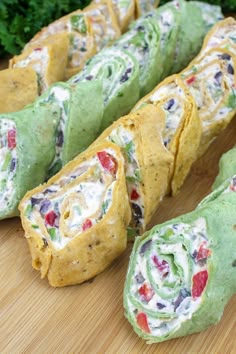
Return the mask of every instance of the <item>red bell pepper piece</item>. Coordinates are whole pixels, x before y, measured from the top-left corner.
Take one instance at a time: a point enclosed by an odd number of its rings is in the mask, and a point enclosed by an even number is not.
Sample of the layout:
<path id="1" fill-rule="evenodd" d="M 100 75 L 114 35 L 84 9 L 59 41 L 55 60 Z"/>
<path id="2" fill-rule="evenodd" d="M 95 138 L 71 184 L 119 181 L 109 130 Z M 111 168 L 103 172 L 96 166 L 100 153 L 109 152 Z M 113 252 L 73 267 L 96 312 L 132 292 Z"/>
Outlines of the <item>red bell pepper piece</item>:
<path id="1" fill-rule="evenodd" d="M 192 282 L 192 296 L 195 300 L 198 297 L 200 297 L 202 293 L 205 288 L 208 278 L 208 271 L 206 270 L 196 273 L 193 277 Z"/>
<path id="2" fill-rule="evenodd" d="M 186 81 L 187 84 L 190 85 L 195 82 L 196 78 L 197 77 L 193 76 L 188 79 Z"/>
<path id="3" fill-rule="evenodd" d="M 155 255 L 154 254 L 153 259 L 154 264 L 155 264 L 162 275 L 163 277 L 168 275 L 170 270 L 169 267 L 169 265 L 167 261 L 163 260 L 162 260 Z"/>
<path id="4" fill-rule="evenodd" d="M 201 244 L 196 257 L 196 260 L 199 261 L 199 260 L 208 258 L 211 254 L 211 250 L 210 250 L 206 248 L 205 247 L 204 243 L 202 244 Z"/>
<path id="5" fill-rule="evenodd" d="M 132 189 L 130 198 L 132 199 L 130 200 L 137 200 L 140 196 L 136 190 L 134 189 Z"/>
<path id="6" fill-rule="evenodd" d="M 145 301 L 149 302 L 152 298 L 154 295 L 154 290 L 146 284 L 144 283 L 139 289 L 138 291 L 141 296 L 141 297 L 145 299 Z"/>
<path id="7" fill-rule="evenodd" d="M 16 130 L 14 129 L 10 129 L 7 134 L 8 146 L 9 149 L 12 149 L 16 147 Z"/>
<path id="8" fill-rule="evenodd" d="M 110 173 L 115 175 L 115 174 L 117 171 L 117 163 L 116 161 L 111 155 L 104 151 L 100 151 L 102 152 L 98 152 L 97 155 L 100 162 L 104 169 L 110 172 Z"/>
<path id="9" fill-rule="evenodd" d="M 92 227 L 92 221 L 90 219 L 86 219 L 82 226 L 82 230 L 84 231 Z"/>
<path id="10" fill-rule="evenodd" d="M 51 226 L 55 226 L 56 219 L 58 218 L 57 214 L 52 210 L 48 212 L 45 216 L 45 220 L 47 224 Z"/>
<path id="11" fill-rule="evenodd" d="M 151 333 L 150 329 L 148 325 L 147 316 L 145 313 L 141 312 L 137 314 L 136 318 L 138 326 L 145 332 L 147 333 Z"/>

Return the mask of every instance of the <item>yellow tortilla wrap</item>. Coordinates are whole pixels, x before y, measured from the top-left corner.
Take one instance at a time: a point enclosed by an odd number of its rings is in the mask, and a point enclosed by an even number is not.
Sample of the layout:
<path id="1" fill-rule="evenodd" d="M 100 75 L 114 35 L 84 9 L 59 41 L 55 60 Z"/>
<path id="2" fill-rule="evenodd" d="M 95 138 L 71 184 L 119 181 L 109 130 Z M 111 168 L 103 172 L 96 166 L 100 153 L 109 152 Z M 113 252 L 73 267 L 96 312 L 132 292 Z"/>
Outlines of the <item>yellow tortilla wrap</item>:
<path id="1" fill-rule="evenodd" d="M 165 115 L 165 128 L 162 135 L 166 148 L 170 151 L 173 156 L 174 160 L 172 175 L 170 182 L 170 190 L 173 195 L 177 193 L 184 181 L 191 167 L 192 163 L 196 160 L 198 152 L 201 133 L 202 130 L 201 123 L 193 98 L 182 82 L 178 75 L 172 75 L 166 79 L 151 92 L 138 102 L 134 109 L 135 110 L 148 103 L 160 108 Z"/>
<path id="2" fill-rule="evenodd" d="M 126 229 L 130 221 L 131 214 L 126 189 L 124 166 L 124 160 L 119 147 L 112 143 L 106 141 L 87 150 L 65 166 L 62 170 L 45 184 L 38 187 L 27 193 L 20 205 L 22 223 L 30 249 L 33 267 L 40 271 L 42 278 L 47 277 L 50 285 L 57 287 L 67 285 L 78 284 L 93 277 L 105 269 L 117 257 L 125 250 L 127 242 Z"/>
<path id="3" fill-rule="evenodd" d="M 173 167 L 173 156 L 164 146 L 162 135 L 165 125 L 165 116 L 163 110 L 152 105 L 147 105 L 139 110 L 121 118 L 105 130 L 100 136 L 94 144 L 100 143 L 105 140 L 109 140 L 120 147 L 125 160 L 125 168 L 127 188 L 132 212 L 134 213 L 130 227 L 139 229 L 139 233 L 142 233 L 146 228 L 166 192 L 169 183 L 170 173 Z"/>
<path id="4" fill-rule="evenodd" d="M 44 39 L 38 43 L 37 42 L 33 44 L 19 55 L 14 57 L 10 61 L 9 66 L 10 68 L 23 67 L 31 67 L 36 73 L 38 77 L 40 89 L 40 94 L 44 91 L 52 84 L 56 82 L 64 80 L 65 70 L 67 64 L 69 43 L 69 39 L 67 33 L 63 31 L 63 33 L 56 34 Z"/>
<path id="5" fill-rule="evenodd" d="M 29 68 L 19 68 L 0 70 L 0 112 L 3 113 L 11 112 L 15 112 L 24 108 L 28 104 L 32 103 L 38 96 L 38 85 L 37 76 L 35 72 L 32 68 L 28 67 Z"/>

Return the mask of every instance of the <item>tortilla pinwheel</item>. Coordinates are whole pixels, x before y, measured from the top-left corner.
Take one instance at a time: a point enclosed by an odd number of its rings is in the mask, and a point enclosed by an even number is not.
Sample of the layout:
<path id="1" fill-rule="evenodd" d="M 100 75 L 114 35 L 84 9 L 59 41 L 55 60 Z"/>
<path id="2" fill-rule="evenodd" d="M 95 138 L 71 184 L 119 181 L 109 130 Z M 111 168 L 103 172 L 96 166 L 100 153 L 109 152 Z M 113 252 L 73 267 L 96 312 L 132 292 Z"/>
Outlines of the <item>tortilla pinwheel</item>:
<path id="1" fill-rule="evenodd" d="M 129 267 L 125 283 L 124 296 L 125 315 L 137 334 L 149 343 L 159 342 L 201 331 L 218 322 L 222 316 L 224 308 L 229 299 L 236 291 L 236 232 L 235 227 L 236 193 L 231 191 L 231 193 L 223 193 L 210 198 L 194 211 L 157 226 L 142 236 L 136 239 L 130 259 Z M 224 259 L 224 267 L 222 267 L 221 259 Z"/>
<path id="2" fill-rule="evenodd" d="M 71 78 L 69 82 L 73 85 L 79 85 L 80 82 L 87 81 L 100 80 L 103 86 L 104 104 L 104 111 L 101 126 L 101 130 L 103 130 L 115 120 L 130 111 L 139 98 L 139 67 L 136 59 L 126 51 L 111 47 L 102 51 L 87 62 L 83 70 L 78 74 Z"/>
<path id="3" fill-rule="evenodd" d="M 56 149 L 54 158 L 49 168 L 47 177 L 50 177 L 56 173 L 68 162 L 81 152 L 86 149 L 88 145 L 94 141 L 98 134 L 103 116 L 103 103 L 102 88 L 99 81 L 88 81 L 72 87 L 66 83 L 58 83 L 53 85 L 41 96 L 37 100 L 34 105 L 35 109 L 45 103 L 52 104 L 52 108 L 55 104 L 60 110 L 60 119 L 57 128 L 55 145 Z M 91 99 L 93 103 L 91 106 Z M 43 183 L 44 179 L 40 182 Z"/>
<path id="4" fill-rule="evenodd" d="M 160 202 L 166 193 L 168 186 L 173 163 L 173 155 L 165 148 L 162 135 L 164 129 L 165 123 L 164 115 L 161 109 L 157 109 L 149 105 L 147 105 L 139 110 L 121 118 L 105 130 L 95 142 L 94 145 L 107 139 L 121 148 L 125 163 L 125 173 L 127 188 L 132 214 L 132 219 L 128 231 L 130 237 L 141 233 L 145 230 Z"/>
<path id="5" fill-rule="evenodd" d="M 46 104 L 41 105 L 40 109 L 35 109 L 35 107 L 31 107 L 16 113 L 8 113 L 0 115 L 0 135 L 1 145 L 0 154 L 1 158 L 0 169 L 0 219 L 11 217 L 19 215 L 18 204 L 26 192 L 31 188 L 33 188 L 44 181 L 46 177 L 48 169 L 53 159 L 55 152 L 55 141 L 56 131 L 59 120 L 59 109 L 55 106 Z"/>
<path id="6" fill-rule="evenodd" d="M 118 256 L 123 252 L 126 247 L 127 241 L 126 228 L 130 221 L 130 208 L 126 188 L 124 168 L 124 160 L 119 147 L 112 143 L 106 141 L 88 150 L 66 165 L 64 169 L 46 183 L 27 193 L 20 205 L 23 226 L 26 231 L 26 235 L 31 251 L 33 267 L 41 272 L 41 277 L 47 277 L 51 286 L 62 286 L 80 283 L 96 275 L 102 271 Z"/>

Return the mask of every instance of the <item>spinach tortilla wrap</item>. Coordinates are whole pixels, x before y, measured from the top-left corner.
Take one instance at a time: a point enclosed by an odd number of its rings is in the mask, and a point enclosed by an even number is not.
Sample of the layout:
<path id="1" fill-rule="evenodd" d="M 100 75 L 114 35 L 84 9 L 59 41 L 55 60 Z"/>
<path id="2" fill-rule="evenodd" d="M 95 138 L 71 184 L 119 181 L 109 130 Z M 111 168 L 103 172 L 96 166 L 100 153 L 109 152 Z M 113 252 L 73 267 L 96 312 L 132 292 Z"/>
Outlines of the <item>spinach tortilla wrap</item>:
<path id="1" fill-rule="evenodd" d="M 45 184 L 27 193 L 20 205 L 21 216 L 32 257 L 32 264 L 34 268 L 40 271 L 42 278 L 47 277 L 50 284 L 56 287 L 77 284 L 89 279 L 102 271 L 117 257 L 126 249 L 127 240 L 126 229 L 130 221 L 130 208 L 126 190 L 124 167 L 124 160 L 119 147 L 112 143 L 104 141 L 83 153 L 66 165 L 63 170 L 53 177 Z"/>
<path id="2" fill-rule="evenodd" d="M 149 343 L 161 342 L 170 339 L 187 335 L 204 330 L 219 321 L 223 313 L 224 308 L 229 299 L 236 291 L 236 232 L 235 227 L 236 197 L 235 192 L 221 194 L 217 197 L 209 200 L 193 212 L 176 218 L 163 224 L 156 226 L 141 237 L 136 238 L 130 261 L 125 283 L 124 296 L 125 315 L 137 334 Z M 224 267 L 222 267 L 222 259 L 224 259 Z"/>
<path id="3" fill-rule="evenodd" d="M 219 172 L 213 184 L 213 190 L 217 189 L 224 181 L 233 176 L 236 174 L 236 147 L 233 148 L 224 154 L 222 156 L 219 163 Z"/>
<path id="4" fill-rule="evenodd" d="M 0 135 L 1 145 L 0 154 L 1 158 L 0 169 L 0 219 L 11 217 L 19 215 L 18 209 L 18 205 L 23 196 L 31 188 L 33 188 L 44 181 L 49 167 L 53 159 L 55 152 L 55 142 L 56 130 L 59 119 L 59 109 L 54 105 L 43 104 L 40 108 L 30 107 L 15 113 L 11 113 L 1 114 L 0 119 Z"/>
<path id="5" fill-rule="evenodd" d="M 100 130 L 103 130 L 115 120 L 123 115 L 128 113 L 134 105 L 139 100 L 139 68 L 137 60 L 130 54 L 124 50 L 122 50 L 112 47 L 104 49 L 98 54 L 89 60 L 82 71 L 70 79 L 69 82 L 73 85 L 77 85 L 84 81 L 100 80 L 102 82 L 104 101 L 104 111 Z"/>
<path id="6" fill-rule="evenodd" d="M 63 166 L 90 145 L 94 141 L 98 134 L 103 116 L 103 104 L 102 87 L 99 81 L 95 80 L 91 82 L 83 82 L 73 87 L 66 83 L 58 83 L 53 85 L 41 96 L 37 100 L 34 105 L 36 108 L 39 107 L 46 102 L 50 104 L 58 106 L 60 109 L 60 118 L 56 134 L 56 152 L 53 160 L 49 168 L 47 178 L 58 172 L 61 168 Z"/>

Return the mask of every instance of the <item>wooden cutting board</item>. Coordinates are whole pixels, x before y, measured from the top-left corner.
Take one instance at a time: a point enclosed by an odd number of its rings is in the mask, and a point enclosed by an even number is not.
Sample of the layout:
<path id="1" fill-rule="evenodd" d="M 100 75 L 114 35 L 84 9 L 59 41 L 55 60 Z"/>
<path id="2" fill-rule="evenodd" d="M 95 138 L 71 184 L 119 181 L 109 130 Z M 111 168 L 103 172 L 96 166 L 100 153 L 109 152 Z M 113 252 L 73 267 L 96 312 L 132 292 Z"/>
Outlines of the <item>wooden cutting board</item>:
<path id="1" fill-rule="evenodd" d="M 236 296 L 233 297 L 226 307 L 223 317 L 219 324 L 202 333 L 154 345 L 147 345 L 143 340 L 139 339 L 123 316 L 122 295 L 125 276 L 132 244 L 129 245 L 125 253 L 108 269 L 91 281 L 81 285 L 55 289 L 49 286 L 46 280 L 41 280 L 38 272 L 32 269 L 29 251 L 19 219 L 0 221 L 0 353 L 11 353 L 128 353 L 236 353 Z M 180 193 L 174 198 L 165 198 L 156 213 L 150 226 L 162 222 L 171 218 L 193 210 L 201 199 L 209 193 L 218 169 L 219 157 L 236 143 L 236 116 L 228 128 L 217 138 L 203 158 L 195 163 Z M 222 258 L 222 268 L 225 262 Z"/>

